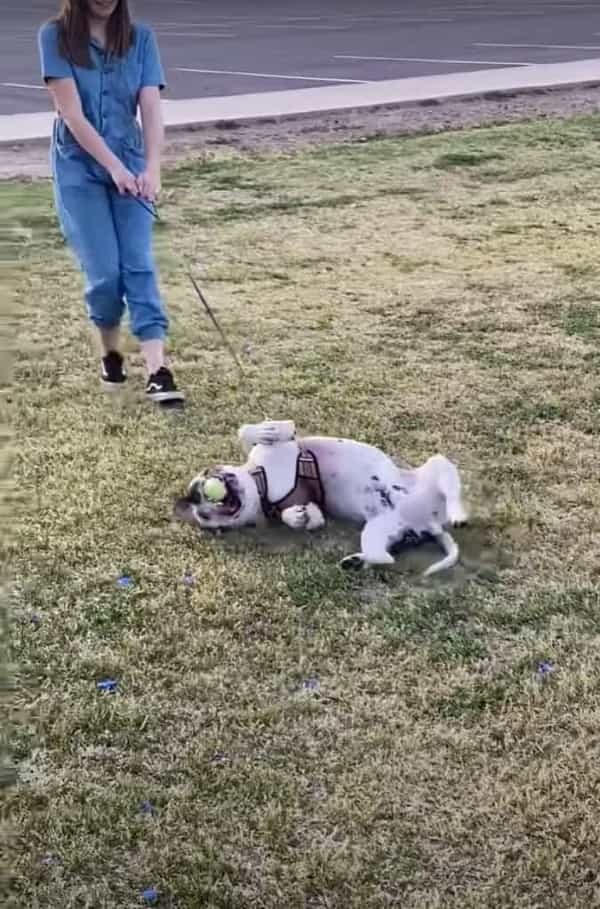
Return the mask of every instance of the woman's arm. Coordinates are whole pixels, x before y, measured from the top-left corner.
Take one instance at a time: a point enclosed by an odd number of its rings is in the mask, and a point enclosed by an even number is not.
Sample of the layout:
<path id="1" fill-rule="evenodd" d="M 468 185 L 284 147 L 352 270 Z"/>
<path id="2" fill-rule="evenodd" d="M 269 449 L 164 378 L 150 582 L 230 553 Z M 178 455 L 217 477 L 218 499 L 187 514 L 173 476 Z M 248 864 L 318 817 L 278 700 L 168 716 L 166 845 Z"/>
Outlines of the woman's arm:
<path id="1" fill-rule="evenodd" d="M 138 185 L 141 196 L 153 201 L 160 191 L 160 165 L 161 155 L 164 139 L 164 126 L 161 105 L 159 86 L 144 86 L 140 91 L 139 102 L 142 124 L 146 161 L 145 171 L 138 178 Z"/>
<path id="2" fill-rule="evenodd" d="M 109 148 L 103 139 L 84 115 L 79 96 L 73 78 L 48 79 L 47 85 L 54 101 L 56 109 L 81 147 L 106 169 L 111 176 L 120 193 L 128 192 L 136 196 L 139 192 L 135 177 L 128 171 L 117 157 Z"/>

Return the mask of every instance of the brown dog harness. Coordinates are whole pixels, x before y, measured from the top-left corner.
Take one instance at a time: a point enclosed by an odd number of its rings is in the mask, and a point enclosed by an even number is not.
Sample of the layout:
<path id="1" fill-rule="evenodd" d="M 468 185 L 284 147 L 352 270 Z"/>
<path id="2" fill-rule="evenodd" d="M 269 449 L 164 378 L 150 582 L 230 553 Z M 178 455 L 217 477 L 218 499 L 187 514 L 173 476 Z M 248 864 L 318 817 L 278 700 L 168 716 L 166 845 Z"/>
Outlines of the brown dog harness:
<path id="1" fill-rule="evenodd" d="M 285 509 L 295 505 L 304 505 L 313 502 L 323 509 L 325 498 L 316 457 L 310 450 L 301 448 L 297 460 L 295 482 L 290 492 L 278 501 L 274 503 L 269 500 L 267 473 L 262 467 L 257 468 L 251 472 L 259 493 L 264 514 L 268 518 L 278 518 Z"/>

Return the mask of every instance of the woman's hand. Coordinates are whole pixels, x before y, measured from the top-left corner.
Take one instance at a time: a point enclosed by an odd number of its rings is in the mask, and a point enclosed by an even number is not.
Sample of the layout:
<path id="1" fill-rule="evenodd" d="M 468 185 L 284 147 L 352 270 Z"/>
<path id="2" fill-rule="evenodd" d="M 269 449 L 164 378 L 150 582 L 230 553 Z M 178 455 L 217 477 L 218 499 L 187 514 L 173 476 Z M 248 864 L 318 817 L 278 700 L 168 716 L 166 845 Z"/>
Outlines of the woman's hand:
<path id="1" fill-rule="evenodd" d="M 134 175 L 126 168 L 122 164 L 118 164 L 110 173 L 112 179 L 118 191 L 121 195 L 130 194 L 137 197 L 139 193 L 138 181 Z"/>
<path id="2" fill-rule="evenodd" d="M 160 172 L 160 168 L 154 165 L 150 165 L 137 177 L 137 184 L 139 195 L 148 201 L 152 202 L 156 201 L 161 188 Z"/>

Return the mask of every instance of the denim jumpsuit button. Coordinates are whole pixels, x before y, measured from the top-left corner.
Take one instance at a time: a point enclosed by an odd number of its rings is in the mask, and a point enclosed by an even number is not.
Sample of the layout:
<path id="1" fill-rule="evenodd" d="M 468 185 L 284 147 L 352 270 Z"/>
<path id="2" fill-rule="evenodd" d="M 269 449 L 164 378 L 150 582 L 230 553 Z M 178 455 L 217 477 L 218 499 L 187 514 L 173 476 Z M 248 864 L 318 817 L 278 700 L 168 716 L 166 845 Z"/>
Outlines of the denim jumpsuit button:
<path id="1" fill-rule="evenodd" d="M 86 278 L 85 298 L 91 321 L 100 328 L 109 329 L 119 326 L 127 303 L 133 333 L 141 341 L 164 338 L 169 327 L 159 289 L 157 271 L 152 250 L 153 216 L 132 197 L 119 194 L 108 172 L 79 145 L 58 113 L 54 125 L 51 147 L 51 161 L 57 210 L 64 236 L 74 253 Z M 49 23 L 41 28 L 38 37 L 43 80 L 73 78 L 80 97 L 84 115 L 127 169 L 137 176 L 146 168 L 142 132 L 137 120 L 139 92 L 146 86 L 165 87 L 165 79 L 154 34 L 147 26 L 136 24 L 132 46 L 123 58 L 109 56 L 93 41 L 89 44 L 92 68 L 80 67 L 60 55 L 57 24 Z"/>

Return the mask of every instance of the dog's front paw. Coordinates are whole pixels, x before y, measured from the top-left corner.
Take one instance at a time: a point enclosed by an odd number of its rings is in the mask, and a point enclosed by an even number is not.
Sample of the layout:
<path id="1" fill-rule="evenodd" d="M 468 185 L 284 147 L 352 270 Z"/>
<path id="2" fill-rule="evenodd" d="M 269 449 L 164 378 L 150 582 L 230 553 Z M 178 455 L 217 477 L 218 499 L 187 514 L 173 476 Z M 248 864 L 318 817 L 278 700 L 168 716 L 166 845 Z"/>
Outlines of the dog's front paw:
<path id="1" fill-rule="evenodd" d="M 264 421 L 257 424 L 247 424 L 241 427 L 238 434 L 241 441 L 247 447 L 251 447 L 258 444 L 269 446 L 279 443 L 293 440 L 295 437 L 295 424 L 291 421 Z"/>
<path id="2" fill-rule="evenodd" d="M 324 526 L 325 522 L 325 518 L 321 510 L 315 503 L 310 502 L 304 505 L 291 506 L 283 510 L 281 517 L 285 524 L 295 530 L 303 530 L 314 531 Z"/>
<path id="3" fill-rule="evenodd" d="M 310 502 L 305 506 L 306 508 L 307 519 L 306 530 L 313 531 L 320 529 L 325 525 L 326 521 L 325 517 L 319 506 L 312 502 Z"/>
<path id="4" fill-rule="evenodd" d="M 294 422 L 287 420 L 280 420 L 278 421 L 266 421 L 257 426 L 259 438 L 262 443 L 269 445 L 291 441 L 295 438 L 296 430 Z"/>
<path id="5" fill-rule="evenodd" d="M 256 435 L 256 442 L 263 445 L 270 446 L 275 444 L 280 441 L 281 441 L 278 429 L 273 425 L 269 424 L 257 429 Z"/>
<path id="6" fill-rule="evenodd" d="M 309 524 L 310 519 L 307 507 L 303 505 L 298 505 L 296 506 L 291 506 L 282 512 L 282 520 L 287 526 L 295 530 L 307 529 Z"/>

